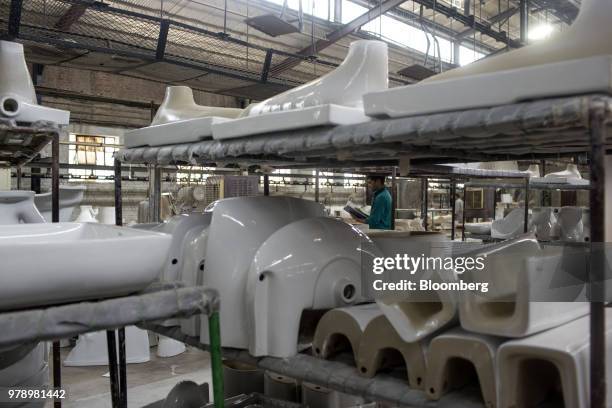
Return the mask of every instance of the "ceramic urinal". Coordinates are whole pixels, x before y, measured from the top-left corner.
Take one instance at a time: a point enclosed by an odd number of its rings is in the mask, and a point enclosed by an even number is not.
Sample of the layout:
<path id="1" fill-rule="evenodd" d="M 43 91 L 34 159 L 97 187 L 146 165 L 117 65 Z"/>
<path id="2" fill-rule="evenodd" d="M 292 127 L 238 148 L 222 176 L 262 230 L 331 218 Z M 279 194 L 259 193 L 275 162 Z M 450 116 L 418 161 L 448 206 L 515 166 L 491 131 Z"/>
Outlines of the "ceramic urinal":
<path id="1" fill-rule="evenodd" d="M 60 193 L 59 203 L 60 209 L 60 222 L 67 222 L 72 221 L 72 215 L 75 208 L 77 206 L 81 203 L 87 186 L 78 186 L 65 185 L 60 187 L 59 191 Z M 36 194 L 34 198 L 36 206 L 47 222 L 52 222 L 52 192 L 46 192 L 48 193 Z M 115 223 L 113 220 L 113 226 Z"/>
<path id="2" fill-rule="evenodd" d="M 165 97 L 150 126 L 126 132 L 125 137 L 125 144 L 128 148 L 147 145 L 151 146 L 195 142 L 212 136 L 211 126 L 215 123 L 220 123 L 239 116 L 243 110 L 236 108 L 212 107 L 199 105 L 195 102 L 192 89 L 186 86 L 168 86 L 166 90 Z"/>
<path id="3" fill-rule="evenodd" d="M 0 224 L 40 223 L 44 223 L 45 220 L 34 204 L 34 199 L 35 193 L 31 191 L 2 191 L 0 194 Z"/>
<path id="4" fill-rule="evenodd" d="M 249 353 L 254 356 L 290 357 L 297 353 L 300 322 L 303 310 L 320 310 L 356 304 L 365 300 L 362 296 L 362 261 L 367 265 L 367 257 L 377 256 L 377 250 L 367 236 L 343 222 L 331 218 L 319 217 L 296 221 L 278 230 L 265 241 L 256 253 L 247 276 L 246 295 L 247 324 L 249 336 Z"/>
<path id="5" fill-rule="evenodd" d="M 312 345 L 313 355 L 326 359 L 349 347 L 351 352 L 357 361 L 357 355 L 361 338 L 366 327 L 371 320 L 382 314 L 378 306 L 374 303 L 334 309 L 327 312 L 323 316 L 319 321 L 316 328 Z"/>
<path id="6" fill-rule="evenodd" d="M 395 117 L 506 104 L 529 99 L 600 92 L 609 93 L 612 89 L 612 79 L 611 64 L 612 44 L 609 40 L 612 35 L 612 2 L 605 0 L 583 0 L 577 18 L 571 26 L 549 39 L 508 52 L 492 56 L 429 78 L 419 84 L 394 89 L 365 96 L 366 113 L 373 115 L 387 115 Z M 452 97 L 461 94 L 462 98 Z"/>
<path id="7" fill-rule="evenodd" d="M 326 125 L 345 125 L 367 121 L 368 119 L 363 112 L 363 95 L 369 92 L 385 90 L 388 86 L 388 65 L 387 44 L 381 41 L 359 40 L 351 43 L 345 60 L 333 71 L 319 78 L 258 103 L 250 105 L 238 120 L 213 125 L 213 138 L 218 139 L 240 137 L 260 133 Z M 272 116 L 260 117 L 266 115 Z"/>
<path id="8" fill-rule="evenodd" d="M 14 120 L 18 122 L 32 123 L 41 121 L 52 122 L 58 125 L 68 125 L 70 112 L 38 105 L 33 85 L 25 59 L 23 45 L 18 43 L 0 40 L 0 120 L 5 119 Z"/>
<path id="9" fill-rule="evenodd" d="M 498 348 L 504 339 L 497 337 L 466 332 L 458 327 L 435 337 L 429 344 L 425 388 L 428 398 L 438 400 L 445 394 L 455 389 L 463 387 L 472 381 L 479 384 L 484 404 L 487 408 L 497 408 L 497 391 L 496 356 Z"/>
<path id="10" fill-rule="evenodd" d="M 217 201 L 209 206 L 206 212 L 212 212 L 211 223 L 207 233 L 215 239 L 209 239 L 206 248 L 203 284 L 218 289 L 221 301 L 220 309 L 221 335 L 224 346 L 247 349 L 249 345 L 247 327 L 248 327 L 247 304 L 245 300 L 245 291 L 248 275 L 253 259 L 261 245 L 275 232 L 287 224 L 300 219 L 325 216 L 324 207 L 316 202 L 287 197 L 276 197 L 255 196 L 231 198 Z M 200 341 L 205 344 L 209 344 L 208 324 L 202 324 Z"/>
<path id="11" fill-rule="evenodd" d="M 520 337 L 536 333 L 565 323 L 588 313 L 589 307 L 586 301 L 586 258 L 583 248 L 548 247 L 542 249 L 533 235 L 527 235 L 498 244 L 490 245 L 469 255 L 475 257 L 485 257 L 483 270 L 473 270 L 462 275 L 462 279 L 467 282 L 488 282 L 488 289 L 487 293 L 465 291 L 461 291 L 460 312 L 461 326 L 466 330 L 479 333 L 507 337 Z"/>
<path id="12" fill-rule="evenodd" d="M 553 329 L 525 338 L 506 342 L 499 348 L 497 361 L 499 381 L 499 408 L 538 406 L 584 408 L 589 407 L 589 369 L 590 365 L 589 328 L 589 317 L 586 316 Z M 606 309 L 605 337 L 607 350 L 612 349 L 612 316 L 610 309 Z M 612 378 L 612 354 L 606 353 L 606 370 L 605 377 Z M 611 387 L 608 381 L 606 407 L 610 406 Z"/>

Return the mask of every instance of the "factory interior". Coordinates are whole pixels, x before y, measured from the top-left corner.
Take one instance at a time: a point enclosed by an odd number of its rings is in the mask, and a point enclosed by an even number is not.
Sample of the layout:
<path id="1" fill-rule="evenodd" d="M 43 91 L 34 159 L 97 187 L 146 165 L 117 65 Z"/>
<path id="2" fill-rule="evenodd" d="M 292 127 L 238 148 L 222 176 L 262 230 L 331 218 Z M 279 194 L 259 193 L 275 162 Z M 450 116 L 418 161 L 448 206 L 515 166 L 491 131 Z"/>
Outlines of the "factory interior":
<path id="1" fill-rule="evenodd" d="M 612 123 L 612 0 L 0 0 L 0 408 L 142 407 L 153 408 L 612 408 L 612 352 L 611 271 L 612 207 Z"/>

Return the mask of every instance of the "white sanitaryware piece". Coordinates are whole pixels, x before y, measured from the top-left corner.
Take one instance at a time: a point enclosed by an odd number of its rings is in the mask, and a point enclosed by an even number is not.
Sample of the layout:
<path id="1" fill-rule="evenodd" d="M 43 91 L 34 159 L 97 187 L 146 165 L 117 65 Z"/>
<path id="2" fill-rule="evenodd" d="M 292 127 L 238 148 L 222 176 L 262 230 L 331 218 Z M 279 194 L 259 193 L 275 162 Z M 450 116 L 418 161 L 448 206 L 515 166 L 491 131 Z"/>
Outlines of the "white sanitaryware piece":
<path id="1" fill-rule="evenodd" d="M 491 233 L 492 222 L 481 222 L 477 223 L 466 223 L 464 227 L 466 232 L 482 235 L 490 235 Z"/>
<path id="2" fill-rule="evenodd" d="M 499 220 L 494 220 L 491 226 L 491 237 L 501 239 L 510 239 L 524 233 L 524 226 L 525 210 L 522 208 L 515 208 L 507 216 Z"/>
<path id="3" fill-rule="evenodd" d="M 457 315 L 457 298 L 454 293 L 447 291 L 398 291 L 393 294 L 385 294 L 384 298 L 375 300 L 382 311 L 403 340 L 407 342 L 415 342 L 424 338 L 430 334 L 456 321 Z M 369 236 L 385 257 L 393 257 L 406 254 L 410 256 L 443 257 L 448 256 L 453 244 L 442 234 L 422 232 L 401 233 L 397 232 L 383 232 L 379 233 L 371 232 Z M 456 278 L 452 270 L 434 269 L 419 271 L 419 279 L 428 280 L 435 282 L 454 282 Z M 401 270 L 395 277 L 393 281 L 399 281 L 406 278 L 406 271 Z"/>
<path id="4" fill-rule="evenodd" d="M 531 164 L 526 171 L 523 171 L 531 178 L 536 177 L 540 177 L 540 168 L 538 164 Z"/>
<path id="5" fill-rule="evenodd" d="M 68 125 L 70 112 L 46 107 L 38 105 L 32 81 L 25 59 L 23 45 L 18 43 L 0 40 L 0 119 L 10 119 L 20 122 L 31 123 L 41 121 L 53 122 L 58 125 Z"/>
<path id="6" fill-rule="evenodd" d="M 41 389 L 49 384 L 49 375 L 48 356 L 49 354 L 48 343 L 42 342 L 35 346 L 32 350 L 21 359 L 13 364 L 0 370 L 0 387 L 5 388 L 20 388 L 29 387 Z M 45 404 L 44 400 L 35 402 L 25 403 L 21 405 L 13 404 L 8 404 L 13 407 L 43 408 Z M 11 353 L 14 349 L 10 350 L 0 350 L 0 353 L 4 352 Z"/>
<path id="7" fill-rule="evenodd" d="M 488 282 L 488 293 L 462 291 L 459 311 L 461 326 L 466 330 L 479 333 L 507 337 L 521 337 L 552 328 L 582 316 L 589 312 L 589 305 L 586 301 L 585 270 L 586 260 L 583 254 L 565 252 L 563 247 L 547 247 L 542 249 L 533 235 L 527 235 L 502 243 L 488 246 L 471 254 L 474 257 L 485 257 L 483 269 L 463 273 L 462 278 L 468 282 Z"/>
<path id="8" fill-rule="evenodd" d="M 325 217 L 298 220 L 285 226 L 274 233 L 264 242 L 256 253 L 247 276 L 246 295 L 247 324 L 249 335 L 249 353 L 254 356 L 290 357 L 297 353 L 300 319 L 303 311 L 329 309 L 363 302 L 362 291 L 361 266 L 368 256 L 375 256 L 376 249 L 368 237 L 345 222 Z"/>
<path id="9" fill-rule="evenodd" d="M 454 328 L 433 338 L 429 344 L 425 385 L 428 399 L 438 400 L 445 394 L 457 388 L 462 388 L 472 379 L 470 374 L 473 370 L 476 374 L 485 408 L 497 408 L 496 354 L 499 347 L 503 342 L 502 338 L 466 332 L 460 328 Z"/>
<path id="10" fill-rule="evenodd" d="M 239 119 L 213 125 L 213 136 L 216 140 L 246 136 L 260 133 L 327 125 L 345 125 L 365 122 L 370 119 L 363 112 L 363 95 L 369 92 L 385 90 L 388 86 L 388 67 L 387 44 L 380 41 L 360 40 L 351 43 L 345 60 L 333 71 L 315 80 L 248 107 Z"/>
<path id="11" fill-rule="evenodd" d="M 172 242 L 169 235 L 121 227 L 89 223 L 57 223 L 53 224 L 28 224 L 0 226 L 0 257 L 3 261 L 0 270 L 0 310 L 40 305 L 99 297 L 122 295 L 143 289 L 157 278 Z"/>
<path id="12" fill-rule="evenodd" d="M 31 191 L 2 191 L 0 194 L 0 224 L 3 225 L 9 224 L 34 223 L 44 223 L 45 220 L 34 204 L 34 199 L 35 193 Z"/>
<path id="13" fill-rule="evenodd" d="M 558 221 L 559 209 L 552 207 L 542 207 L 532 209 L 532 216 L 530 222 L 530 230 L 534 232 L 535 236 L 540 240 L 547 241 L 556 240 L 559 236 L 559 230 Z"/>
<path id="14" fill-rule="evenodd" d="M 589 326 L 589 317 L 586 316 L 553 329 L 525 338 L 506 342 L 498 349 L 499 407 L 504 408 L 532 406 L 562 406 L 576 408 L 586 408 L 590 406 L 589 383 L 590 352 L 589 341 L 590 337 Z M 606 342 L 606 351 L 612 347 L 612 312 L 607 308 L 604 338 Z M 598 357 L 606 359 L 606 371 L 603 375 L 609 379 L 612 374 L 612 360 L 610 352 Z M 607 382 L 607 401 L 605 406 L 610 406 L 610 382 Z"/>
<path id="15" fill-rule="evenodd" d="M 157 351 L 157 356 L 159 357 L 166 358 L 175 356 L 181 354 L 186 351 L 186 347 L 184 343 L 178 341 L 167 337 L 162 336 L 158 336 Z"/>
<path id="16" fill-rule="evenodd" d="M 504 54 L 500 54 L 429 78 L 421 83 L 365 95 L 364 100 L 366 113 L 373 116 L 386 115 L 396 117 L 500 105 L 531 99 L 612 91 L 612 45 L 608 40 L 612 35 L 612 27 L 608 24 L 612 16 L 612 2 L 596 0 L 583 0 L 577 19 L 569 28 L 549 39 Z"/>
<path id="17" fill-rule="evenodd" d="M 168 86 L 166 90 L 165 97 L 150 126 L 126 132 L 125 137 L 125 147 L 152 146 L 195 142 L 212 137 L 212 124 L 221 123 L 230 119 L 238 117 L 243 110 L 235 108 L 212 107 L 197 105 L 194 98 L 192 89 L 186 86 Z"/>
<path id="18" fill-rule="evenodd" d="M 325 216 L 324 208 L 320 203 L 288 197 L 275 197 L 255 196 L 231 198 L 217 201 L 207 208 L 207 212 L 213 212 L 208 234 L 211 238 L 206 247 L 204 277 L 203 284 L 218 290 L 221 301 L 220 309 L 221 335 L 225 346 L 245 349 L 249 347 L 247 323 L 248 318 L 245 297 L 247 276 L 257 250 L 274 232 L 291 222 L 306 218 Z M 205 344 L 209 344 L 208 324 L 202 324 L 200 341 Z"/>
<path id="19" fill-rule="evenodd" d="M 107 338 L 105 330 L 96 332 L 88 333 L 79 336 L 75 346 L 66 357 L 62 363 L 66 366 L 93 366 L 108 365 L 108 357 Z M 138 328 L 134 326 L 126 326 L 125 331 L 126 357 L 126 363 L 142 363 L 150 360 L 149 343 L 149 339 L 147 331 Z"/>
<path id="20" fill-rule="evenodd" d="M 589 209 L 580 207 L 571 207 L 568 206 L 560 208 L 557 220 L 559 232 L 559 240 L 567 242 L 586 242 L 590 241 L 590 213 Z"/>
<path id="21" fill-rule="evenodd" d="M 94 210 L 92 206 L 90 205 L 81 205 L 79 214 L 76 219 L 75 222 L 90 222 L 97 223 L 99 222 L 97 218 L 96 217 L 98 213 L 98 209 Z"/>
<path id="22" fill-rule="evenodd" d="M 96 216 L 99 223 L 104 224 L 111 225 L 115 225 L 116 223 L 115 211 L 115 207 L 98 207 L 97 215 Z"/>
<path id="23" fill-rule="evenodd" d="M 531 182 L 536 183 L 559 183 L 577 185 L 589 185 L 589 180 L 583 179 L 577 167 L 577 165 L 573 164 L 568 164 L 566 169 L 561 171 L 547 174 L 543 177 L 536 177 L 531 179 Z"/>
<path id="24" fill-rule="evenodd" d="M 60 222 L 68 222 L 72 221 L 72 214 L 74 210 L 82 201 L 86 187 L 81 185 L 71 186 L 65 185 L 60 187 L 59 192 Z M 48 193 L 36 194 L 34 200 L 36 206 L 47 222 L 52 222 L 52 192 L 46 192 Z"/>

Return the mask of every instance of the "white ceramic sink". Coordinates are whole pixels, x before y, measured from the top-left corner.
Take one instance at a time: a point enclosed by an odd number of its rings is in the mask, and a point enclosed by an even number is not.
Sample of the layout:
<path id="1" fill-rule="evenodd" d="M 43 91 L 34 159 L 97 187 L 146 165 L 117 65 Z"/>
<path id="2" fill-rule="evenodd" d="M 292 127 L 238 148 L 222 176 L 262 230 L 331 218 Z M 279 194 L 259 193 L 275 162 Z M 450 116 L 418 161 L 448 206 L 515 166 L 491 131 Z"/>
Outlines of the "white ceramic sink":
<path id="1" fill-rule="evenodd" d="M 27 224 L 0 226 L 0 292 L 0 310 L 12 309 L 101 297 L 120 296 L 143 289 L 157 278 L 167 255 L 171 240 L 169 235 L 121 227 L 84 223 L 57 223 L 53 224 Z"/>
<path id="2" fill-rule="evenodd" d="M 387 89 L 388 85 L 388 67 L 387 44 L 381 41 L 359 40 L 350 44 L 349 51 L 344 61 L 334 70 L 319 78 L 258 103 L 250 105 L 241 116 L 237 119 L 213 125 L 213 138 L 218 139 L 233 138 L 262 133 L 326 125 L 345 125 L 370 121 L 364 113 L 362 97 L 365 93 Z"/>
<path id="3" fill-rule="evenodd" d="M 287 197 L 275 197 L 255 196 L 224 199 L 211 204 L 207 210 L 212 212 L 212 218 L 208 233 L 209 238 L 206 248 L 203 284 L 219 290 L 221 302 L 220 312 L 221 328 L 221 336 L 225 347 L 249 348 L 247 316 L 249 312 L 245 299 L 245 290 L 249 269 L 260 246 L 275 232 L 287 224 L 300 219 L 325 216 L 324 207 L 316 202 Z M 201 326 L 201 341 L 205 344 L 209 343 L 208 324 Z"/>

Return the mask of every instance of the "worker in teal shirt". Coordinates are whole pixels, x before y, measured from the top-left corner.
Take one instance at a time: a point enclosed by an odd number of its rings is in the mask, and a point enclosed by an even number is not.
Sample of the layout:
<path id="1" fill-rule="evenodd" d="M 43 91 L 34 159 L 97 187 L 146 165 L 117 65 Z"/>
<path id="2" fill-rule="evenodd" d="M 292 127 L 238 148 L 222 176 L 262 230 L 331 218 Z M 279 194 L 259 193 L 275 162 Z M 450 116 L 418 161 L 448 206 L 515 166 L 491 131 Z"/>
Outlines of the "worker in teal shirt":
<path id="1" fill-rule="evenodd" d="M 385 185 L 385 177 L 380 175 L 370 175 L 367 179 L 368 188 L 370 188 L 373 193 L 373 197 L 370 215 L 365 221 L 369 226 L 370 229 L 391 229 L 392 203 L 392 197 Z"/>

